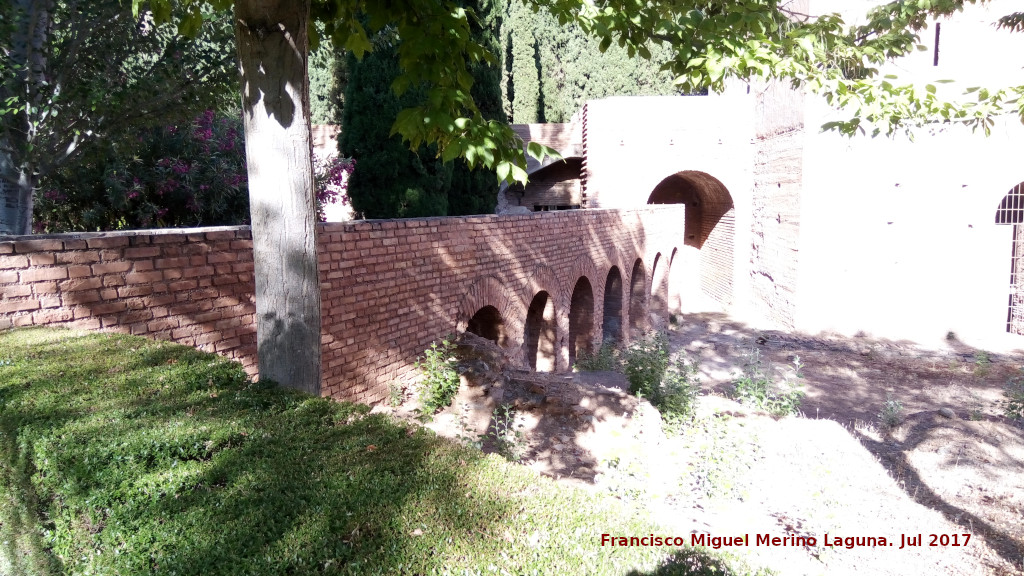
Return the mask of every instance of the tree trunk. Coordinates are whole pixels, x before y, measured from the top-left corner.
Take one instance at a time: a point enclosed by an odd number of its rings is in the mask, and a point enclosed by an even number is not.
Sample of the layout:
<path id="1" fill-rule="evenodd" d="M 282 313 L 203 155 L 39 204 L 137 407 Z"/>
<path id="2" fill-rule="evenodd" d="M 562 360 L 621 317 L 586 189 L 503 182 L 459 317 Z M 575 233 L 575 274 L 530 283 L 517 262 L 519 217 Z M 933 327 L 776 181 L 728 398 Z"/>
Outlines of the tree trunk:
<path id="1" fill-rule="evenodd" d="M 259 377 L 319 395 L 321 362 L 320 335 L 320 289 L 316 248 L 316 212 L 313 188 L 307 66 L 310 0 L 235 0 L 236 31 L 240 70 L 254 251 Z"/>
<path id="2" fill-rule="evenodd" d="M 4 140 L 0 146 L 0 150 L 6 149 L 8 154 L 0 153 L 0 234 L 28 235 L 32 233 L 33 199 L 37 178 L 29 151 L 34 143 L 37 128 L 33 112 L 27 109 L 9 117 L 4 124 L 13 122 L 15 129 L 10 130 L 11 126 L 0 126 L 0 135 Z M 15 17 L 8 56 L 10 61 L 28 67 L 24 72 L 19 73 L 19 78 L 24 78 L 24 85 L 18 82 L 12 93 L 0 87 L 0 99 L 15 97 L 27 108 L 37 106 L 39 89 L 47 83 L 47 68 L 46 45 L 51 27 L 52 0 L 17 0 L 14 6 Z"/>
<path id="3" fill-rule="evenodd" d="M 0 158 L 0 234 L 25 235 L 32 233 L 33 194 L 35 184 L 34 179 L 29 171 L 20 170 L 16 167 L 11 166 L 8 158 Z"/>

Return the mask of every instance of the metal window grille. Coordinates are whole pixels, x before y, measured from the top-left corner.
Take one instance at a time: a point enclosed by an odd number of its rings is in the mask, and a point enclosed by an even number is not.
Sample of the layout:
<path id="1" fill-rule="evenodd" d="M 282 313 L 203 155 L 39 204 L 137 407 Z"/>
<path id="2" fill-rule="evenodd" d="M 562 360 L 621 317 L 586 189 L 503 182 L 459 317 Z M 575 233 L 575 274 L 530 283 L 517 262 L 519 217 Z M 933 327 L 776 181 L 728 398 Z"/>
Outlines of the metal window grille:
<path id="1" fill-rule="evenodd" d="M 1018 184 L 1011 189 L 1002 200 L 996 213 L 995 224 L 1020 224 L 1024 223 L 1024 192 L 1022 192 L 1022 185 Z"/>
<path id="2" fill-rule="evenodd" d="M 1017 184 L 1002 200 L 996 213 L 995 224 L 1013 224 L 1013 242 L 1011 256 L 1011 263 L 1006 330 L 1010 333 L 1024 335 L 1024 194 L 1022 194 L 1022 184 Z"/>

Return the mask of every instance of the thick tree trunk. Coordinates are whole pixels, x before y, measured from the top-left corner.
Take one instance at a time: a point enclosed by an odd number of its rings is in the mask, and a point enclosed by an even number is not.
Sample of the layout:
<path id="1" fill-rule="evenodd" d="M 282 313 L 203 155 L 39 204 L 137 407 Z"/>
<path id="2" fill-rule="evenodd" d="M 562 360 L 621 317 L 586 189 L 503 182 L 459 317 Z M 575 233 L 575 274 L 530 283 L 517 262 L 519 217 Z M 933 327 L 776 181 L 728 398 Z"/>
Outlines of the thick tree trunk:
<path id="1" fill-rule="evenodd" d="M 308 50 L 307 27 L 311 0 L 235 0 L 237 42 L 240 66 L 254 252 L 259 374 L 261 379 L 271 379 L 283 385 L 319 395 L 321 362 L 320 335 L 320 291 L 316 245 L 316 212 L 313 188 L 307 68 Z"/>
<path id="2" fill-rule="evenodd" d="M 0 234 L 23 235 L 32 233 L 33 192 L 35 186 L 34 179 L 30 173 L 8 165 L 9 160 L 5 158 L 0 158 Z"/>

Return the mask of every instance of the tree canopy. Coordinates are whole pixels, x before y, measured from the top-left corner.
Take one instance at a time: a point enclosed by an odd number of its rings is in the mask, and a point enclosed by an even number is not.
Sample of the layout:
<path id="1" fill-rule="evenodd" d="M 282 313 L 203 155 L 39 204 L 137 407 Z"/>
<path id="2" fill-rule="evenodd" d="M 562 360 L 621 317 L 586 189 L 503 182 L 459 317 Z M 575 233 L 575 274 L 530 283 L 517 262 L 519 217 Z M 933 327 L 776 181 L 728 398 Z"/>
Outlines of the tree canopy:
<path id="1" fill-rule="evenodd" d="M 135 19 L 121 0 L 73 1 L 22 0 L 0 4 L 0 193 L 0 233 L 27 231 L 32 211 L 32 196 L 40 180 L 77 160 L 93 143 L 103 140 L 134 138 L 138 130 L 176 121 L 190 121 L 211 105 L 216 106 L 231 92 L 235 80 L 231 22 L 227 15 L 202 9 L 203 22 L 195 27 L 192 40 L 176 34 L 177 16 L 168 14 L 161 25 L 145 14 Z"/>
<path id="2" fill-rule="evenodd" d="M 778 0 L 722 0 L 646 1 L 624 0 L 596 3 L 585 0 L 522 0 L 530 9 L 547 11 L 561 26 L 573 23 L 598 40 L 602 51 L 615 44 L 632 56 L 651 59 L 651 43 L 669 48 L 670 57 L 663 66 L 683 92 L 722 91 L 729 79 L 783 78 L 822 96 L 845 111 L 849 119 L 828 126 L 847 134 L 863 132 L 891 134 L 904 128 L 938 120 L 985 127 L 993 115 L 1013 110 L 1024 115 L 1023 86 L 975 94 L 961 102 L 940 100 L 932 90 L 877 77 L 878 70 L 886 61 L 914 52 L 931 18 L 951 15 L 969 4 L 983 4 L 985 0 L 897 0 L 869 9 L 862 24 L 849 25 L 837 14 L 807 15 Z M 311 7 L 311 19 L 323 25 L 323 39 L 349 50 L 358 58 L 372 49 L 371 36 L 391 26 L 403 40 L 397 49 L 401 72 L 391 86 L 399 95 L 420 84 L 429 87 L 418 104 L 402 110 L 392 128 L 414 149 L 424 143 L 436 143 L 442 158 L 464 157 L 470 165 L 493 167 L 504 180 L 523 180 L 525 157 L 514 134 L 502 122 L 485 120 L 472 97 L 469 65 L 480 61 L 497 62 L 497 56 L 475 40 L 469 32 L 473 12 L 457 1 L 406 0 L 384 3 L 362 3 L 349 0 L 315 0 Z M 229 8 L 231 0 L 184 0 L 186 31 L 202 22 L 201 5 Z M 1017 12 L 1000 19 L 1003 27 L 1016 30 L 1024 28 L 1024 16 Z M 159 0 L 152 5 L 170 8 L 170 0 Z"/>

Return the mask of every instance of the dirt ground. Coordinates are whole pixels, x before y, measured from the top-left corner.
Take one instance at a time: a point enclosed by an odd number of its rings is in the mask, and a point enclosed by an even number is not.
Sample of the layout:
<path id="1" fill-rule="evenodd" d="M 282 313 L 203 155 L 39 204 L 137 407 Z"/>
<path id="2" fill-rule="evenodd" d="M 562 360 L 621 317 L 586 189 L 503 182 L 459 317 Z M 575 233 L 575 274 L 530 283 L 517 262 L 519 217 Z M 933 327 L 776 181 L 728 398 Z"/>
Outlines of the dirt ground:
<path id="1" fill-rule="evenodd" d="M 548 375 L 506 371 L 504 386 L 463 387 L 454 408 L 439 416 L 430 427 L 449 437 L 484 437 L 484 449 L 496 450 L 494 406 L 507 405 L 516 407 L 515 427 L 506 437 L 521 462 L 563 482 L 612 493 L 646 509 L 676 535 L 750 536 L 749 545 L 722 549 L 780 574 L 1024 574 L 1024 426 L 1002 417 L 1003 386 L 1024 364 L 1024 354 L 991 354 L 950 340 L 945 348 L 924 348 L 910 342 L 752 330 L 718 313 L 682 316 L 669 334 L 672 353 L 699 356 L 703 391 L 697 423 L 681 435 L 666 437 L 651 406 L 625 393 L 625 377 L 615 373 Z M 795 378 L 794 360 L 799 356 L 801 382 L 806 393 L 799 416 L 777 420 L 727 399 L 733 379 L 754 352 L 781 378 Z M 889 398 L 902 403 L 903 424 L 892 430 L 880 426 L 879 413 Z M 758 533 L 786 539 L 796 546 L 755 546 Z M 840 546 L 825 546 L 826 534 L 830 544 L 838 538 L 886 538 L 886 546 L 870 546 L 868 541 L 842 540 Z"/>

